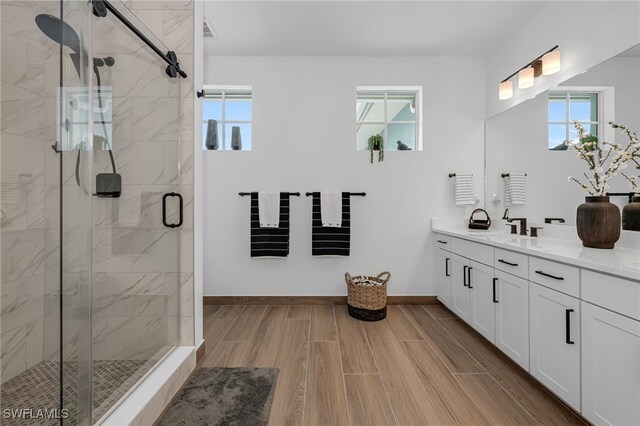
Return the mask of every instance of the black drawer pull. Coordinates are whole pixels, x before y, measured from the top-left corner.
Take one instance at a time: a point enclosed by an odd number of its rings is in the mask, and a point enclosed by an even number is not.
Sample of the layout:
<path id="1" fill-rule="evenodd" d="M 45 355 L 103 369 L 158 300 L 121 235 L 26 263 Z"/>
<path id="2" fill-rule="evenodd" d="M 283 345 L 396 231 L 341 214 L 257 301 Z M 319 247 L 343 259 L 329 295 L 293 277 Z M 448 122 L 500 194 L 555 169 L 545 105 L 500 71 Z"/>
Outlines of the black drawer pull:
<path id="1" fill-rule="evenodd" d="M 447 242 L 446 241 L 438 240 L 437 241 L 437 242 L 443 244 L 447 244 Z"/>
<path id="2" fill-rule="evenodd" d="M 471 270 L 473 269 L 472 267 L 468 267 L 467 271 L 467 275 L 468 287 L 471 289 L 475 288 L 471 285 Z"/>
<path id="3" fill-rule="evenodd" d="M 469 267 L 465 265 L 464 267 L 463 265 L 463 284 L 464 286 L 468 286 L 467 279 L 468 276 L 467 273 Z"/>
<path id="4" fill-rule="evenodd" d="M 496 298 L 496 286 L 498 279 L 499 278 L 493 278 L 493 302 L 495 303 L 499 303 L 499 302 Z"/>
<path id="5" fill-rule="evenodd" d="M 450 258 L 446 258 L 445 261 L 445 273 L 446 277 L 448 277 L 450 276 L 449 269 L 449 264 Z"/>
<path id="6" fill-rule="evenodd" d="M 548 274 L 542 271 L 536 270 L 535 273 L 543 276 L 557 280 L 565 280 L 563 279 L 565 278 L 556 276 L 549 274 Z"/>
<path id="7" fill-rule="evenodd" d="M 513 266 L 515 267 L 519 265 L 516 263 L 512 263 L 507 261 L 503 259 L 498 259 L 498 262 L 509 265 L 509 266 Z"/>
<path id="8" fill-rule="evenodd" d="M 566 309 L 566 343 L 569 344 L 575 344 L 575 342 L 571 340 L 570 319 L 570 314 L 575 311 L 573 310 L 575 309 Z"/>

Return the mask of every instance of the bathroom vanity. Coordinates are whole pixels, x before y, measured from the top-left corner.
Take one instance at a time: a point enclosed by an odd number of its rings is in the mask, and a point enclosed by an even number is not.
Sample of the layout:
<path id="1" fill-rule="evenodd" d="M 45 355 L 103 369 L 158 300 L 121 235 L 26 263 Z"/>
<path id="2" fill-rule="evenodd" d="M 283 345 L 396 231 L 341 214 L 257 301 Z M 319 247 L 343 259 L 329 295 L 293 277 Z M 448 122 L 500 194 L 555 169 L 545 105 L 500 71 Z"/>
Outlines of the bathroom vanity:
<path id="1" fill-rule="evenodd" d="M 594 424 L 640 425 L 640 258 L 638 249 L 617 248 L 612 250 L 585 249 L 578 240 L 547 237 L 534 238 L 508 234 L 504 231 L 475 231 L 459 227 L 439 226 L 434 223 L 437 251 L 437 298 L 453 312 L 569 405 Z"/>

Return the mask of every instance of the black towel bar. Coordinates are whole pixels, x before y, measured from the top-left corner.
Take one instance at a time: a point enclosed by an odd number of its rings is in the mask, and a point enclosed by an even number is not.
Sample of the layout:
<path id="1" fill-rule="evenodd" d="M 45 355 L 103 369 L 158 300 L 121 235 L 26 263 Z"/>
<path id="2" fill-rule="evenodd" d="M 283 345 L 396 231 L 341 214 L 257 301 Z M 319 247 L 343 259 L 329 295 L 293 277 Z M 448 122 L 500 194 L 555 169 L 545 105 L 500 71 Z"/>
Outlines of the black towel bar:
<path id="1" fill-rule="evenodd" d="M 299 197 L 301 195 L 300 192 L 286 192 L 283 194 L 286 194 L 290 196 L 297 196 Z M 249 196 L 253 193 L 249 192 L 239 192 L 239 195 L 242 196 Z"/>
<path id="2" fill-rule="evenodd" d="M 350 192 L 349 195 L 352 196 L 362 196 L 362 197 L 366 196 L 366 193 L 364 192 Z M 315 193 L 311 192 L 307 192 L 306 195 L 307 196 L 311 196 Z"/>
<path id="3" fill-rule="evenodd" d="M 448 176 L 450 178 L 456 177 L 456 173 L 449 173 Z"/>
<path id="4" fill-rule="evenodd" d="M 510 176 L 510 173 L 502 173 L 501 176 L 502 178 L 506 178 Z M 526 172 L 524 175 L 527 176 Z"/>

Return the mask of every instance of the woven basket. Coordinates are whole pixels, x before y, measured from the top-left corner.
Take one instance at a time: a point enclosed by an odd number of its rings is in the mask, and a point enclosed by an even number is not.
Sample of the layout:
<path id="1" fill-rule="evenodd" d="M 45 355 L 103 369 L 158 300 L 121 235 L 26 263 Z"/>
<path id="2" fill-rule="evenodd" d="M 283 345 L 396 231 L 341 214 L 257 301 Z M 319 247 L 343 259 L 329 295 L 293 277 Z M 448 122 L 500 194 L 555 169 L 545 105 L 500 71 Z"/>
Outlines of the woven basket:
<path id="1" fill-rule="evenodd" d="M 350 315 L 355 318 L 367 321 L 376 321 L 386 318 L 387 292 L 387 284 L 391 276 L 390 272 L 384 272 L 375 277 L 369 276 L 351 276 L 348 272 L 344 274 L 348 289 L 348 293 L 347 302 Z"/>

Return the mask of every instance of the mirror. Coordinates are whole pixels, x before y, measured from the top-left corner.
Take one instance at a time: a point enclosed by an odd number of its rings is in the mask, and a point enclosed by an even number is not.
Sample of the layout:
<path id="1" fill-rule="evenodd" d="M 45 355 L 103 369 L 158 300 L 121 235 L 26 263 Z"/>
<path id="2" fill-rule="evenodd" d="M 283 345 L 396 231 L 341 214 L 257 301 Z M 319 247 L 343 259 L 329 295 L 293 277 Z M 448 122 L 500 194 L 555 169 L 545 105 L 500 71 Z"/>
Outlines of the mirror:
<path id="1" fill-rule="evenodd" d="M 587 164 L 567 146 L 578 139 L 573 123 L 577 119 L 588 134 L 597 135 L 599 141 L 616 142 L 623 146 L 628 145 L 628 138 L 619 131 L 610 127 L 609 121 L 624 124 L 631 130 L 640 134 L 640 44 L 564 82 L 558 86 L 491 118 L 486 121 L 485 174 L 485 207 L 492 217 L 502 217 L 507 207 L 510 217 L 525 217 L 535 223 L 544 223 L 546 218 L 562 218 L 567 225 L 575 225 L 577 206 L 584 202 L 585 192 L 574 182 L 568 182 L 569 175 L 585 181 L 583 173 L 587 170 Z M 511 196 L 512 203 L 508 203 L 507 178 L 501 176 L 508 173 L 516 175 L 526 173 L 526 200 Z M 628 180 L 618 173 L 610 183 L 609 193 L 629 193 L 632 187 Z M 628 195 L 611 196 L 611 201 L 621 208 L 628 202 Z M 638 171 L 630 165 L 627 171 L 636 176 Z"/>

